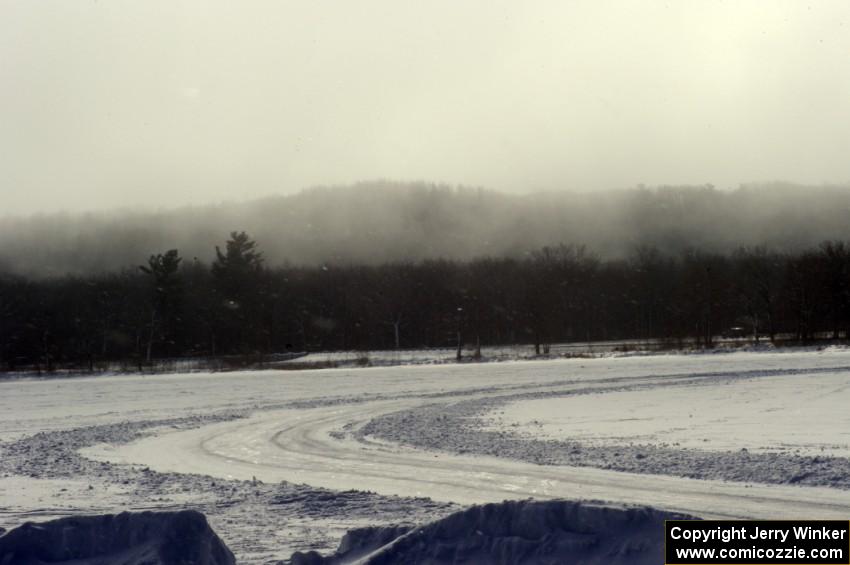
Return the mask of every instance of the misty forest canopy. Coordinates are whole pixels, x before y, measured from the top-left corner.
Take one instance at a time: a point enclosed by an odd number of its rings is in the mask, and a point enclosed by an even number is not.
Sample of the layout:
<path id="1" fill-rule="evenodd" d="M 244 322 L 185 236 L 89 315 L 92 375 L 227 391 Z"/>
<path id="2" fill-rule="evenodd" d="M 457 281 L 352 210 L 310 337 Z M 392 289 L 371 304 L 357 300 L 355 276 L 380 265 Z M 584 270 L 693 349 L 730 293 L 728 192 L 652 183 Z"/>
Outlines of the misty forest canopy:
<path id="1" fill-rule="evenodd" d="M 795 252 L 817 246 L 821 241 L 850 239 L 850 186 L 805 186 L 777 183 L 744 186 L 729 192 L 708 186 L 643 188 L 593 193 L 553 192 L 521 195 L 421 183 L 370 182 L 347 187 L 318 187 L 294 195 L 270 197 L 253 201 L 148 212 L 37 215 L 28 217 L 5 217 L 0 224 L 0 271 L 38 277 L 113 272 L 138 265 L 144 258 L 167 249 L 178 249 L 185 261 L 209 264 L 216 259 L 214 248 L 233 230 L 246 230 L 261 246 L 266 265 L 375 265 L 387 262 L 433 259 L 464 260 L 485 257 L 521 258 L 545 246 L 583 245 L 601 259 L 625 259 L 640 247 L 655 247 L 664 256 L 676 256 L 692 248 L 708 252 L 728 253 L 741 246 L 764 246 L 776 252 Z"/>

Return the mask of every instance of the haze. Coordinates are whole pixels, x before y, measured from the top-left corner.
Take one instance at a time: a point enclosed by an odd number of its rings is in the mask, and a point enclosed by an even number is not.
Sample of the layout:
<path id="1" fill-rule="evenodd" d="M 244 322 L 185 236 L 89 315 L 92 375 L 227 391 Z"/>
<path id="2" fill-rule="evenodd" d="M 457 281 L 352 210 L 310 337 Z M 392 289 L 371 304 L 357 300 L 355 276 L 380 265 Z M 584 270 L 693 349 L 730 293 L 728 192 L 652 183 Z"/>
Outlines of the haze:
<path id="1" fill-rule="evenodd" d="M 845 2 L 524 2 L 484 0 L 411 2 L 395 0 L 331 1 L 31 1 L 4 1 L 0 27 L 0 190 L 4 214 L 131 207 L 159 208 L 294 192 L 306 186 L 380 178 L 440 181 L 511 191 L 586 190 L 660 184 L 713 184 L 727 188 L 743 182 L 777 179 L 806 183 L 850 181 L 846 149 L 850 144 L 849 4 Z"/>

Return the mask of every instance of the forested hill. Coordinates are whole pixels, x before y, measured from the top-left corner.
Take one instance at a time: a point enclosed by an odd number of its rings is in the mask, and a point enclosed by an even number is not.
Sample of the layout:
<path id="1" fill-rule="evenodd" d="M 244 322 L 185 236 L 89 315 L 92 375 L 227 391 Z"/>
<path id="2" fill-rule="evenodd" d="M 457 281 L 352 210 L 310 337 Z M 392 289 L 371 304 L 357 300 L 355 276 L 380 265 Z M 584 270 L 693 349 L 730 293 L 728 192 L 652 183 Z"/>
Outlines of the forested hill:
<path id="1" fill-rule="evenodd" d="M 591 193 L 556 192 L 520 195 L 420 183 L 370 182 L 346 187 L 312 188 L 293 195 L 271 197 L 253 201 L 148 212 L 37 215 L 28 218 L 0 217 L 0 271 L 42 276 L 110 271 L 142 263 L 149 255 L 177 247 L 184 258 L 212 262 L 215 245 L 221 245 L 232 230 L 245 230 L 259 243 L 268 264 L 367 264 L 441 257 L 462 260 L 486 256 L 522 256 L 545 245 L 582 244 L 602 258 L 626 257 L 639 246 L 654 246 L 671 256 L 692 248 L 725 253 L 740 246 L 766 245 L 776 251 L 797 251 L 815 246 L 823 240 L 850 240 L 850 186 L 815 187 L 783 184 L 749 185 L 730 192 L 706 187 L 665 187 Z"/>

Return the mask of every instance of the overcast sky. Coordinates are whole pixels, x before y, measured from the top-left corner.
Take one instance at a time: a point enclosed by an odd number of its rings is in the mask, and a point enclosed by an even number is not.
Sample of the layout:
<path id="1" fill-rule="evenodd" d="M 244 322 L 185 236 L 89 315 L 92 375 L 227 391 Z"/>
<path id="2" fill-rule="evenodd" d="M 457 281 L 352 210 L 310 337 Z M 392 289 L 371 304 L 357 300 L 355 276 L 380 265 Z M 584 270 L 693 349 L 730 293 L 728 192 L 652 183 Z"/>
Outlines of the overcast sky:
<path id="1" fill-rule="evenodd" d="M 3 0 L 0 4 L 0 195 L 5 213 L 93 209 L 118 206 L 167 207 L 292 192 L 309 185 L 347 183 L 366 179 L 431 180 L 509 190 L 625 188 L 639 184 L 711 183 L 730 188 L 741 182 L 780 179 L 813 183 L 850 181 L 850 2 L 839 1 L 686 2 L 618 1 L 373 0 L 233 1 L 197 0 Z"/>

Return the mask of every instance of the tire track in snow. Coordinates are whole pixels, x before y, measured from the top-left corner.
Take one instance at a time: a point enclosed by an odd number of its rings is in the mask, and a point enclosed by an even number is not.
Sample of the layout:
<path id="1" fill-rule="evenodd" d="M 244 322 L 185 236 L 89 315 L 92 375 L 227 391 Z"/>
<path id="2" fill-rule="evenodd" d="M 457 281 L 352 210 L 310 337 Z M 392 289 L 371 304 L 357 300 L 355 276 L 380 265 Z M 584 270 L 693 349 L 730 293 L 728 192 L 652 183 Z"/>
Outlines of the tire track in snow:
<path id="1" fill-rule="evenodd" d="M 228 422 L 143 440 L 119 449 L 125 461 L 148 464 L 163 471 L 185 472 L 200 466 L 209 474 L 239 479 L 255 477 L 265 481 L 290 480 L 338 490 L 356 489 L 409 496 L 422 496 L 465 504 L 498 501 L 508 498 L 556 498 L 589 499 L 628 504 L 649 505 L 664 509 L 710 517 L 733 518 L 845 518 L 850 512 L 850 492 L 822 487 L 759 485 L 618 472 L 584 467 L 546 466 L 493 457 L 438 454 L 386 444 L 364 444 L 350 438 L 336 439 L 331 433 L 352 422 L 359 424 L 385 413 L 402 409 L 413 401 L 378 401 L 365 404 L 263 413 L 240 422 Z"/>

